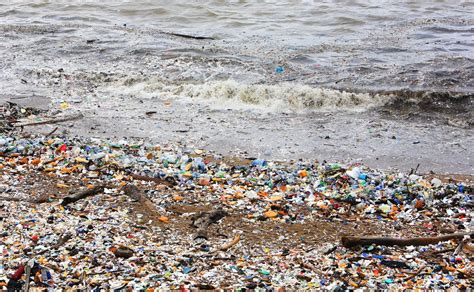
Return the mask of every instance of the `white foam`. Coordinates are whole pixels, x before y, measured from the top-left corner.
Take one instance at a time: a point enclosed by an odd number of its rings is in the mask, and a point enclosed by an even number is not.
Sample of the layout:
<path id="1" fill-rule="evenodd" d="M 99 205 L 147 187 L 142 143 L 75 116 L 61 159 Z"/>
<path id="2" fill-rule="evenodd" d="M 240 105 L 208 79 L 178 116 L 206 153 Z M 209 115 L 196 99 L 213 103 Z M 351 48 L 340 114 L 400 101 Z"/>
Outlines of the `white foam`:
<path id="1" fill-rule="evenodd" d="M 262 84 L 258 85 L 240 83 L 232 80 L 207 82 L 199 84 L 186 83 L 180 84 L 166 84 L 157 80 L 149 80 L 140 82 L 124 82 L 119 86 L 115 86 L 109 89 L 121 94 L 142 98 L 169 98 L 192 102 L 205 102 L 217 108 L 221 107 L 239 109 L 253 108 L 268 111 L 295 111 L 318 110 L 350 110 L 361 111 L 384 105 L 391 100 L 385 95 L 381 95 L 365 93 L 352 93 L 332 89 L 318 88 L 296 83 L 282 83 L 275 85 Z"/>

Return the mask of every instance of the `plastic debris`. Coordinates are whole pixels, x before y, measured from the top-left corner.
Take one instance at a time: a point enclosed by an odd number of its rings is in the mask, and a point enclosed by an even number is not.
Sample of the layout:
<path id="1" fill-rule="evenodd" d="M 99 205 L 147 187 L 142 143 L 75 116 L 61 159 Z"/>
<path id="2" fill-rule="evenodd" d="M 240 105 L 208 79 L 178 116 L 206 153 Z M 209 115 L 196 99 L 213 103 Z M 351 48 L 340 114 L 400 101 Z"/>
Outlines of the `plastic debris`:
<path id="1" fill-rule="evenodd" d="M 143 141 L 84 139 L 57 135 L 49 137 L 0 134 L 0 227 L 0 285 L 14 289 L 41 287 L 81 289 L 194 289 L 219 288 L 274 289 L 282 287 L 308 289 L 346 289 L 366 287 L 376 289 L 408 289 L 415 288 L 436 289 L 472 287 L 472 246 L 469 242 L 452 255 L 459 245 L 455 240 L 424 246 L 391 247 L 372 245 L 349 249 L 338 244 L 343 234 L 409 237 L 431 236 L 472 230 L 473 187 L 467 182 L 446 182 L 428 176 L 382 171 L 357 165 L 315 162 L 279 163 L 260 159 L 232 161 L 205 151 L 181 146 L 153 145 Z M 26 275 L 27 266 L 30 272 L 29 282 Z"/>

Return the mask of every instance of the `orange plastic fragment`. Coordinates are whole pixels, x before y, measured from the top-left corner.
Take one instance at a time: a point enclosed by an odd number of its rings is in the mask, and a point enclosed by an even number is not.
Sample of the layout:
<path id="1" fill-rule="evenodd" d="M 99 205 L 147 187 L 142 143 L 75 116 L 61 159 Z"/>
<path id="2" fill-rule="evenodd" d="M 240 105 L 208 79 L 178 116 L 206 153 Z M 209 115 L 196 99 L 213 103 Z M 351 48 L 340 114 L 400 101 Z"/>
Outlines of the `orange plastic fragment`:
<path id="1" fill-rule="evenodd" d="M 264 191 L 259 191 L 258 194 L 260 197 L 268 197 L 268 193 Z"/>
<path id="2" fill-rule="evenodd" d="M 26 157 L 22 157 L 24 158 L 19 159 L 18 163 L 21 164 L 28 164 L 29 159 Z"/>
<path id="3" fill-rule="evenodd" d="M 421 209 L 425 206 L 425 202 L 423 200 L 419 200 L 419 198 L 416 202 L 415 207 L 417 209 Z"/>
<path id="4" fill-rule="evenodd" d="M 162 222 L 167 223 L 169 222 L 169 218 L 165 216 L 160 216 L 158 220 Z"/>
<path id="5" fill-rule="evenodd" d="M 273 218 L 277 217 L 278 213 L 271 210 L 267 211 L 264 214 L 265 217 L 269 218 Z"/>
<path id="6" fill-rule="evenodd" d="M 306 170 L 302 170 L 299 172 L 299 176 L 303 178 L 308 176 L 308 174 Z"/>

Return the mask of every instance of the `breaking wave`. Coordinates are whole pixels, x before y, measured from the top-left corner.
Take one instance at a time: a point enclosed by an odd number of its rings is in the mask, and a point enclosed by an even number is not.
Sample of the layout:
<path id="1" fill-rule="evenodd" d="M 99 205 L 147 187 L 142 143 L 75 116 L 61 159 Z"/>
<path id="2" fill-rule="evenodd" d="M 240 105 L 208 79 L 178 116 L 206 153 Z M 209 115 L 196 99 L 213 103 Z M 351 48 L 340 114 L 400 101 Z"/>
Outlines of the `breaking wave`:
<path id="1" fill-rule="evenodd" d="M 200 102 L 206 102 L 218 107 L 222 106 L 236 108 L 257 108 L 275 111 L 328 110 L 342 109 L 359 111 L 381 106 L 390 102 L 390 96 L 370 93 L 359 93 L 347 92 L 334 89 L 318 88 L 296 83 L 264 84 L 244 84 L 230 80 L 228 81 L 219 81 L 197 84 L 190 83 L 169 85 L 162 82 L 131 82 L 126 82 L 120 86 L 108 88 L 122 94 L 145 98 L 169 98 Z"/>

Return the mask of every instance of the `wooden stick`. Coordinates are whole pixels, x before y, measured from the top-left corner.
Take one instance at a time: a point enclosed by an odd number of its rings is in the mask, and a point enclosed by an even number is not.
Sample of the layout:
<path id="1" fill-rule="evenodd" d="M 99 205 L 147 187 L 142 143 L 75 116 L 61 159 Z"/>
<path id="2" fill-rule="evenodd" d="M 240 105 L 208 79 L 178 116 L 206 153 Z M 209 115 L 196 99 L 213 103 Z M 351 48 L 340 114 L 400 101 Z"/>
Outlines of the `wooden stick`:
<path id="1" fill-rule="evenodd" d="M 54 134 L 58 129 L 58 127 L 55 127 L 52 131 L 45 136 L 45 138 L 46 138 Z"/>
<path id="2" fill-rule="evenodd" d="M 40 204 L 41 203 L 45 203 L 49 201 L 49 198 L 45 197 L 38 198 L 36 199 L 18 198 L 14 197 L 10 197 L 0 196 L 0 201 L 6 201 L 21 202 L 32 203 L 36 203 Z"/>
<path id="3" fill-rule="evenodd" d="M 33 122 L 27 123 L 19 123 L 15 125 L 15 127 L 34 126 L 38 125 L 51 124 L 59 123 L 69 121 L 76 120 L 81 118 L 84 116 L 81 114 L 77 114 L 75 115 L 67 116 L 62 118 L 52 119 L 48 119 L 40 121 Z"/>
<path id="4" fill-rule="evenodd" d="M 420 255 L 421 258 L 432 257 L 432 256 L 444 253 L 450 252 L 456 250 L 453 248 L 448 248 L 446 249 L 433 251 L 424 253 Z"/>
<path id="5" fill-rule="evenodd" d="M 470 232 L 466 233 L 457 233 L 446 235 L 434 237 L 407 238 L 401 238 L 379 237 L 366 237 L 348 236 L 344 236 L 340 239 L 343 246 L 349 248 L 361 245 L 369 245 L 373 244 L 387 246 L 420 246 L 439 243 L 439 242 L 446 241 L 454 239 L 463 239 L 465 235 L 473 236 L 474 232 Z"/>
<path id="6" fill-rule="evenodd" d="M 453 256 L 455 256 L 463 249 L 465 242 L 463 239 L 462 241 L 460 241 L 458 245 L 454 251 L 452 255 Z"/>
<path id="7" fill-rule="evenodd" d="M 0 196 L 0 201 L 16 201 L 14 202 L 28 201 L 28 200 L 23 198 L 9 197 Z"/>
<path id="8" fill-rule="evenodd" d="M 202 40 L 214 40 L 214 38 L 210 37 L 200 36 L 196 36 L 184 34 L 179 33 L 167 32 L 162 32 L 165 34 L 180 37 L 193 39 Z"/>
<path id="9" fill-rule="evenodd" d="M 426 267 L 426 265 L 421 266 L 416 272 L 415 272 L 411 275 L 407 277 L 400 280 L 400 282 L 405 282 L 414 278 L 420 274 Z"/>
<path id="10" fill-rule="evenodd" d="M 240 241 L 240 235 L 238 234 L 230 241 L 221 246 L 220 249 L 221 251 L 225 251 L 229 249 L 235 245 Z"/>
<path id="11" fill-rule="evenodd" d="M 93 196 L 101 192 L 103 192 L 104 188 L 104 186 L 95 186 L 94 188 L 86 190 L 70 196 L 65 197 L 61 203 L 62 206 L 65 206 L 69 204 L 80 200 L 88 197 Z"/>

